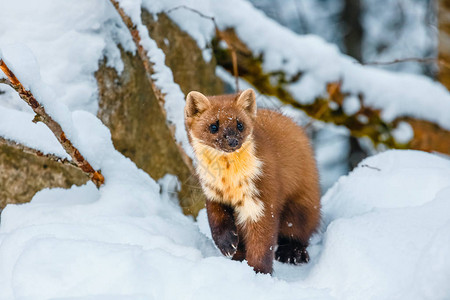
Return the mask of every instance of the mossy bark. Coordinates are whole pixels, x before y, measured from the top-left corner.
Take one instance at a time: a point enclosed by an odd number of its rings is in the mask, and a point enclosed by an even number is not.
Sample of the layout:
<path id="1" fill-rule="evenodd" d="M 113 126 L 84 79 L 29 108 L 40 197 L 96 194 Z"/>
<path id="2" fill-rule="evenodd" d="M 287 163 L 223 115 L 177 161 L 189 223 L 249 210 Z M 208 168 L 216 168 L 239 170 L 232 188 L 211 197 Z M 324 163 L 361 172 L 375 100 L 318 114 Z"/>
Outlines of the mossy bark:
<path id="1" fill-rule="evenodd" d="M 174 77 L 174 81 L 178 84 L 185 95 L 191 91 L 196 90 L 208 95 L 220 94 L 224 92 L 223 82 L 215 75 L 216 60 L 213 56 L 209 62 L 205 62 L 202 51 L 192 37 L 183 31 L 169 18 L 164 14 L 159 14 L 156 21 L 149 12 L 143 11 L 142 16 L 143 23 L 147 26 L 151 38 L 155 40 L 159 48 L 162 49 L 166 57 L 165 64 L 172 70 Z M 212 49 L 210 49 L 211 53 L 212 56 Z"/>
<path id="2" fill-rule="evenodd" d="M 0 145 L 0 209 L 3 209 L 7 204 L 14 203 L 24 203 L 30 201 L 36 192 L 45 188 L 57 187 L 68 188 L 74 184 L 79 185 L 86 183 L 89 179 L 82 171 L 71 166 L 52 161 L 45 157 L 39 157 L 32 154 L 27 154 L 20 150 L 7 145 Z"/>

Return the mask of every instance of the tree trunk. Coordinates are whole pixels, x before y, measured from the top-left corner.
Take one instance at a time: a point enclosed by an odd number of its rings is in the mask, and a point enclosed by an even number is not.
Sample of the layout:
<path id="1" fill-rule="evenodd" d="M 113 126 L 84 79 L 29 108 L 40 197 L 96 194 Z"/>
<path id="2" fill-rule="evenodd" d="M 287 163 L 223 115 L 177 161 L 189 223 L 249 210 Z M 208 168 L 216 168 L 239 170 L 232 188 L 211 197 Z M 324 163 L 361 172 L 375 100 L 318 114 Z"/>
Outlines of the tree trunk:
<path id="1" fill-rule="evenodd" d="M 343 41 L 346 49 L 346 53 L 359 61 L 362 61 L 362 49 L 363 29 L 361 23 L 361 5 L 360 0 L 345 0 L 344 8 L 342 12 L 341 16 L 343 31 Z"/>
<path id="2" fill-rule="evenodd" d="M 447 65 L 450 64 L 450 0 L 438 0 L 438 27 L 439 33 L 438 38 L 439 42 L 438 51 L 438 56 L 439 60 L 442 60 L 447 63 L 447 64 L 439 64 L 439 72 L 438 77 L 440 82 L 450 90 L 450 69 Z"/>

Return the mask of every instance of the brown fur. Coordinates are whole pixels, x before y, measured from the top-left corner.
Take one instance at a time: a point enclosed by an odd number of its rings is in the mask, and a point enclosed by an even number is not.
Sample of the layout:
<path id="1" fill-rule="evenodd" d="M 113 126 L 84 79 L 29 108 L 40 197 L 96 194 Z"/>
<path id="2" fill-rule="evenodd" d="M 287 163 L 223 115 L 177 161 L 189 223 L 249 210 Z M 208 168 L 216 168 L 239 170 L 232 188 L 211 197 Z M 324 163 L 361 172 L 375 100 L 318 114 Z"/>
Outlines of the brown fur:
<path id="1" fill-rule="evenodd" d="M 224 255 L 234 255 L 232 259 L 245 260 L 258 272 L 271 273 L 274 257 L 283 262 L 298 263 L 307 262 L 309 258 L 306 249 L 310 237 L 318 227 L 320 216 L 320 196 L 317 171 L 312 151 L 308 139 L 301 128 L 289 118 L 273 111 L 261 109 L 256 111 L 255 96 L 253 90 L 247 90 L 240 94 L 206 97 L 197 92 L 192 92 L 188 95 L 185 111 L 185 121 L 189 137 L 199 162 L 197 169 L 204 190 L 207 197 L 207 211 L 214 241 Z M 210 126 L 218 121 L 219 129 L 217 133 L 212 133 Z M 243 131 L 237 129 L 237 122 L 243 123 Z"/>

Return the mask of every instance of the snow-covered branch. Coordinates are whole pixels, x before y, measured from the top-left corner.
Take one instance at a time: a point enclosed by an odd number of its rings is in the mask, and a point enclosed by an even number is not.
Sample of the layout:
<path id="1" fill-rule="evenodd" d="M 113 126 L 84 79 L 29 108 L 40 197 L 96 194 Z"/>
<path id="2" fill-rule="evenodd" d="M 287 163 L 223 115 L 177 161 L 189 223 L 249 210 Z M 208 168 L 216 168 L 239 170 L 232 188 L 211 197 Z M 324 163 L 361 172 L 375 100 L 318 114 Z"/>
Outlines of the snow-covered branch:
<path id="1" fill-rule="evenodd" d="M 20 81 L 2 59 L 0 61 L 0 68 L 7 77 L 7 80 L 3 80 L 1 83 L 9 84 L 19 95 L 22 100 L 23 100 L 32 108 L 36 115 L 33 121 L 36 122 L 40 121 L 46 125 L 53 133 L 65 150 L 70 156 L 77 167 L 81 169 L 94 183 L 99 188 L 104 182 L 104 178 L 100 171 L 96 171 L 85 159 L 78 150 L 66 136 L 59 123 L 54 120 L 46 111 L 44 107 L 40 104 L 31 92 L 24 87 Z M 30 151 L 38 155 L 38 151 Z M 27 147 L 23 146 L 23 149 L 30 149 Z"/>

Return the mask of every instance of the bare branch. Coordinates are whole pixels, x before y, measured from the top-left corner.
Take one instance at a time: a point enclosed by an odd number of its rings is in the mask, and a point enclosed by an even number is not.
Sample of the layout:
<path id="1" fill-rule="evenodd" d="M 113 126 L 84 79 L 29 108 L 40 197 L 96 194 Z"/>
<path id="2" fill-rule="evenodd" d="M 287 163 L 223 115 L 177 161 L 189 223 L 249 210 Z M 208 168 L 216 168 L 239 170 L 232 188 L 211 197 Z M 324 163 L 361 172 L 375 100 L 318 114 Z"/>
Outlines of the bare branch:
<path id="1" fill-rule="evenodd" d="M 377 171 L 381 171 L 381 169 L 376 167 L 371 166 L 366 164 L 362 164 L 361 167 L 364 167 L 372 169 Z"/>
<path id="2" fill-rule="evenodd" d="M 436 63 L 444 66 L 448 68 L 450 68 L 450 64 L 444 60 L 435 57 L 421 58 L 409 57 L 411 58 L 396 59 L 392 61 L 382 62 L 370 62 L 362 63 L 362 65 L 390 65 L 398 63 L 408 62 L 427 63 Z"/>
<path id="3" fill-rule="evenodd" d="M 6 145 L 13 148 L 20 150 L 26 153 L 35 155 L 41 157 L 47 158 L 47 159 L 67 165 L 79 169 L 79 167 L 72 161 L 65 158 L 62 158 L 56 155 L 52 154 L 44 154 L 40 151 L 35 149 L 16 142 L 11 140 L 0 137 L 0 145 Z"/>
<path id="4" fill-rule="evenodd" d="M 158 101 L 161 110 L 164 115 L 166 115 L 164 104 L 165 102 L 164 95 L 161 90 L 157 87 L 155 82 L 152 76 L 155 72 L 154 73 L 153 65 L 150 61 L 147 52 L 141 44 L 141 39 L 140 34 L 136 26 L 128 15 L 124 11 L 119 5 L 116 0 L 110 0 L 125 24 L 129 30 L 133 40 L 137 48 L 138 55 L 143 63 L 147 76 L 153 91 Z M 194 169 L 191 158 L 188 156 L 180 144 L 177 143 L 178 150 L 183 160 L 191 172 L 194 172 Z M 171 130 L 172 135 L 175 140 L 174 130 Z"/>
<path id="5" fill-rule="evenodd" d="M 206 15 L 199 11 L 193 8 L 189 7 L 185 5 L 180 5 L 175 7 L 168 9 L 170 10 L 165 11 L 167 14 L 180 9 L 184 9 L 188 10 L 197 14 L 201 17 L 213 21 L 215 28 L 217 29 L 218 27 L 214 17 Z"/>
<path id="6" fill-rule="evenodd" d="M 97 187 L 100 187 L 104 182 L 104 178 L 100 171 L 96 171 L 85 159 L 77 149 L 66 136 L 60 125 L 50 116 L 35 98 L 32 93 L 24 88 L 24 87 L 14 74 L 8 67 L 3 60 L 0 60 L 0 68 L 8 78 L 9 83 L 5 82 L 16 90 L 21 98 L 31 107 L 38 117 L 35 119 L 43 122 L 50 129 L 66 151 L 71 157 L 73 162 L 92 180 Z"/>

